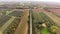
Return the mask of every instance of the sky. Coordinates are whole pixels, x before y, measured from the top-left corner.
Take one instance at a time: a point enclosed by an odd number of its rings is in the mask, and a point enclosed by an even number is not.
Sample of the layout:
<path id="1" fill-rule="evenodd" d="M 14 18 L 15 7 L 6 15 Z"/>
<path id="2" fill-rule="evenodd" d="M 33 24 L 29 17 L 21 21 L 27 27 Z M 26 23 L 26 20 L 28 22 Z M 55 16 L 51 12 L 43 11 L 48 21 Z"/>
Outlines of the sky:
<path id="1" fill-rule="evenodd" d="M 0 0 L 0 2 L 3 1 L 9 2 L 12 1 L 18 1 L 16 2 L 21 1 L 40 1 L 51 2 L 60 2 L 60 0 Z"/>

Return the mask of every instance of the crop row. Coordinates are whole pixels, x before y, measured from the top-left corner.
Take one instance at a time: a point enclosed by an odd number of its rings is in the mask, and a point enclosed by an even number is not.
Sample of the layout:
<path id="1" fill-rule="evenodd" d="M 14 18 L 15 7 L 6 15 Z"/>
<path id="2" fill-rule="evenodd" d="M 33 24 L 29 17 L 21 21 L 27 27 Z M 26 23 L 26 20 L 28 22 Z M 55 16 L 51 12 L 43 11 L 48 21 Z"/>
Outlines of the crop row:
<path id="1" fill-rule="evenodd" d="M 39 33 L 40 34 L 40 32 L 38 28 L 38 23 L 40 23 L 41 22 L 39 14 L 40 13 L 32 12 L 32 25 L 33 23 L 32 28 L 32 34 L 38 34 Z M 42 19 L 42 18 L 41 17 L 41 19 Z"/>
<path id="2" fill-rule="evenodd" d="M 20 18 L 15 18 L 11 24 L 7 27 L 8 28 L 4 30 L 3 34 L 14 34 L 14 33 L 18 26 L 20 22 Z"/>
<path id="3" fill-rule="evenodd" d="M 1 17 L 0 18 L 0 27 L 4 25 L 11 17 L 6 15 Z"/>
<path id="4" fill-rule="evenodd" d="M 51 18 L 50 18 L 43 13 L 41 15 L 45 21 L 47 26 L 47 28 L 50 33 L 51 34 L 56 34 L 55 30 L 54 32 L 51 32 L 55 29 L 53 28 L 57 29 L 55 28 L 59 26 L 56 26 L 56 25 Z"/>
<path id="5" fill-rule="evenodd" d="M 8 15 L 13 16 L 19 17 L 22 13 L 22 11 L 14 11 Z"/>
<path id="6" fill-rule="evenodd" d="M 55 25 L 55 24 L 52 19 L 47 16 L 43 13 L 41 14 L 40 14 L 45 21 L 49 22 L 48 25 L 51 24 L 50 27 L 51 25 Z"/>
<path id="7" fill-rule="evenodd" d="M 33 34 L 56 34 L 55 30 L 54 32 L 52 32 L 54 30 L 54 27 L 56 29 L 57 27 L 56 24 L 53 22 L 53 20 L 46 15 L 42 11 L 41 13 L 36 13 L 36 12 L 33 12 L 32 20 L 33 19 Z M 41 24 L 44 24 L 44 25 Z M 44 25 L 46 25 L 44 26 Z"/>

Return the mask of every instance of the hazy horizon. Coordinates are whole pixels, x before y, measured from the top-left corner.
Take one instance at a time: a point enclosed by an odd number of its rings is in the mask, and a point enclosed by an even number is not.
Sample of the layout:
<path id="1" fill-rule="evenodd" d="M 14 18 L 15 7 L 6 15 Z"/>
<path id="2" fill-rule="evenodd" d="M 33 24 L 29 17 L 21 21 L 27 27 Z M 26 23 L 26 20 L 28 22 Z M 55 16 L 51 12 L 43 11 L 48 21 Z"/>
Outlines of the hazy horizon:
<path id="1" fill-rule="evenodd" d="M 60 0 L 0 0 L 0 2 L 19 2 L 24 1 L 24 2 L 28 1 L 32 2 L 33 1 L 37 1 L 48 2 L 55 2 L 60 3 Z"/>

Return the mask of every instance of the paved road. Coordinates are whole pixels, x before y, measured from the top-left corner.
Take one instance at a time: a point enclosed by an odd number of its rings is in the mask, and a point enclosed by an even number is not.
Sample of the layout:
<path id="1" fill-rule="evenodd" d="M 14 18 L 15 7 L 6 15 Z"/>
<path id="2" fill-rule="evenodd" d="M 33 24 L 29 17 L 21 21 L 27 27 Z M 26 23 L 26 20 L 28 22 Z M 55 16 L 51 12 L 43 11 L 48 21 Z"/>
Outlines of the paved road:
<path id="1" fill-rule="evenodd" d="M 32 10 L 31 8 L 30 11 L 30 34 L 32 34 L 32 12 L 31 14 Z"/>

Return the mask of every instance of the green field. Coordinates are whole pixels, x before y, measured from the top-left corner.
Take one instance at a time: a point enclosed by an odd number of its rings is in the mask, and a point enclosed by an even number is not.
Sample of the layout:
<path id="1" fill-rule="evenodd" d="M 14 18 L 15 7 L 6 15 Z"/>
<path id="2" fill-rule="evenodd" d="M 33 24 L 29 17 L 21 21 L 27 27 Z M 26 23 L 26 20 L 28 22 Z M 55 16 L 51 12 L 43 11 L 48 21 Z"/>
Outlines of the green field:
<path id="1" fill-rule="evenodd" d="M 48 30 L 46 29 L 48 28 L 44 28 L 41 30 L 41 34 L 49 34 Z"/>

